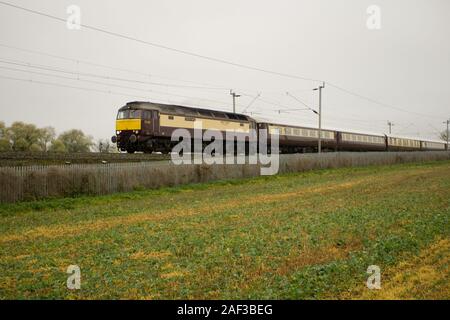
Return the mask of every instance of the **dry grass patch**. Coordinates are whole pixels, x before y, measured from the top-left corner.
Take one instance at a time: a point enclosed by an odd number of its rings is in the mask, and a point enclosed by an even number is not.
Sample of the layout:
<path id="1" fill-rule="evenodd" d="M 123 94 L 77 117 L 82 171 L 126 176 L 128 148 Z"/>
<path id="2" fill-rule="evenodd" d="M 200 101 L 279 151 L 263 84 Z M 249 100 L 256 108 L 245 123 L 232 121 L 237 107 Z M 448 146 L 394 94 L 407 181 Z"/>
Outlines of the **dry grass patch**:
<path id="1" fill-rule="evenodd" d="M 370 290 L 364 287 L 359 287 L 355 291 L 345 294 L 342 298 L 365 299 L 390 300 L 405 299 L 450 299 L 450 271 L 449 267 L 450 257 L 450 239 L 440 239 L 421 251 L 419 255 L 401 262 L 392 268 L 381 272 L 382 278 L 381 289 L 377 290 Z"/>
<path id="2" fill-rule="evenodd" d="M 134 260 L 141 260 L 160 259 L 165 258 L 171 256 L 171 253 L 169 252 L 150 252 L 146 253 L 142 251 L 139 251 L 130 255 L 130 258 Z"/>

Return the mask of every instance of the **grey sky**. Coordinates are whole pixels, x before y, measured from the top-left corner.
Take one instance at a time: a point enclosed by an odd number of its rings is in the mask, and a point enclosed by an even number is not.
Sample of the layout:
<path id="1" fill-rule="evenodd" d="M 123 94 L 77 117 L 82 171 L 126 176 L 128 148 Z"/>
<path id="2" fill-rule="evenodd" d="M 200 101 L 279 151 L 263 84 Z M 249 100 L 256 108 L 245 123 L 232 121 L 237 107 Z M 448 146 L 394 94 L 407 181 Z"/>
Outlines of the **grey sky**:
<path id="1" fill-rule="evenodd" d="M 393 132 L 402 135 L 436 138 L 436 132 L 444 129 L 443 121 L 450 117 L 450 26 L 450 0 L 359 0 L 261 1 L 167 0 L 161 1 L 77 0 L 4 0 L 15 4 L 65 18 L 67 5 L 75 4 L 81 6 L 83 23 L 159 44 L 256 67 L 327 81 L 390 105 L 429 116 L 407 113 L 379 106 L 330 87 L 325 88 L 323 99 L 323 126 L 381 133 L 387 131 L 387 119 L 395 123 Z M 45 52 L 55 55 L 138 71 L 149 76 L 94 66 L 0 47 L 0 59 L 105 76 L 170 84 L 217 86 L 227 88 L 222 90 L 168 87 L 80 76 L 80 80 L 64 79 L 5 69 L 12 68 L 69 77 L 73 75 L 0 63 L 0 77 L 10 77 L 111 92 L 105 93 L 26 82 L 0 79 L 0 119 L 8 124 L 18 120 L 35 123 L 40 126 L 54 126 L 58 132 L 72 128 L 79 128 L 97 138 L 109 138 L 114 132 L 114 121 L 117 109 L 128 101 L 145 100 L 231 110 L 229 87 L 244 95 L 238 100 L 238 111 L 242 111 L 259 91 L 262 95 L 248 110 L 268 119 L 295 124 L 316 125 L 316 116 L 307 110 L 279 114 L 273 110 L 304 107 L 286 94 L 286 90 L 313 107 L 317 106 L 317 93 L 311 90 L 317 83 L 281 77 L 208 61 L 152 47 L 85 29 L 78 31 L 68 30 L 63 23 L 0 5 L 0 44 Z M 366 27 L 367 7 L 374 4 L 381 8 L 381 30 L 370 30 Z"/>

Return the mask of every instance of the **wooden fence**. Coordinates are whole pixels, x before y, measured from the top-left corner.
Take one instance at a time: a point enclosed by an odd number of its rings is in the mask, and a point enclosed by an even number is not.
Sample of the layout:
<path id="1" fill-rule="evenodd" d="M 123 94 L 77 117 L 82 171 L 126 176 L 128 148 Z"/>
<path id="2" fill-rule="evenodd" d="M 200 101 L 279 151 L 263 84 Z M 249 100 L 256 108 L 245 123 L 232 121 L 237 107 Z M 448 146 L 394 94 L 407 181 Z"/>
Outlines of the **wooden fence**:
<path id="1" fill-rule="evenodd" d="M 8 167 L 0 167 L 0 203 L 15 202 L 42 199 L 52 197 L 66 197 L 80 195 L 100 195 L 137 190 L 179 185 L 184 184 L 206 182 L 216 180 L 260 176 L 260 165 L 239 164 L 229 165 L 174 165 L 167 162 L 140 162 L 138 163 L 83 164 L 40 166 Z M 297 172 L 314 169 L 387 164 L 450 159 L 450 152 L 441 152 L 408 152 L 398 153 L 394 152 L 352 153 L 336 153 L 289 155 L 280 155 L 279 173 Z"/>

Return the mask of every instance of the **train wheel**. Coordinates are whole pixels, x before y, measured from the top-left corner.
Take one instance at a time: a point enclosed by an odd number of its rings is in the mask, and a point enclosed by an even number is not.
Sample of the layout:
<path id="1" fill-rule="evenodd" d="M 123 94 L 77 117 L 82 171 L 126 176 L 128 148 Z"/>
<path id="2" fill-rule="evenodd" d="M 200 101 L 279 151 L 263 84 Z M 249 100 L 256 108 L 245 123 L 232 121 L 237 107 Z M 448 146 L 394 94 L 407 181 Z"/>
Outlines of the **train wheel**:
<path id="1" fill-rule="evenodd" d="M 130 154 L 134 154 L 135 152 L 135 150 L 133 149 L 127 149 L 127 153 Z"/>

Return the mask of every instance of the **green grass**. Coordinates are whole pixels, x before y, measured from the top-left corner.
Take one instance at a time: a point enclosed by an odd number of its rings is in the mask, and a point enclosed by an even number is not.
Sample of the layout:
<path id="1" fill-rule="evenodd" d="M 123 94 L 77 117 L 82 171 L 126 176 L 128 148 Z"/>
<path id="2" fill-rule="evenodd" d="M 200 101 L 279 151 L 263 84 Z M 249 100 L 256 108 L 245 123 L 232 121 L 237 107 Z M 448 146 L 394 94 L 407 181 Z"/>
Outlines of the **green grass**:
<path id="1" fill-rule="evenodd" d="M 227 299 L 242 298 L 306 299 L 319 298 L 359 298 L 362 294 L 368 265 L 379 265 L 382 271 L 395 269 L 398 264 L 419 254 L 435 243 L 449 238 L 450 190 L 450 161 L 428 163 L 313 171 L 305 173 L 208 183 L 106 196 L 59 199 L 0 206 L 0 298 L 43 299 L 65 298 L 86 299 L 129 298 L 173 299 L 216 298 Z M 66 287 L 66 268 L 72 264 L 80 265 L 82 275 L 81 291 L 69 291 Z M 445 281 L 440 280 L 433 288 L 432 297 L 450 299 Z M 427 292 L 422 290 L 419 298 L 427 298 Z"/>

